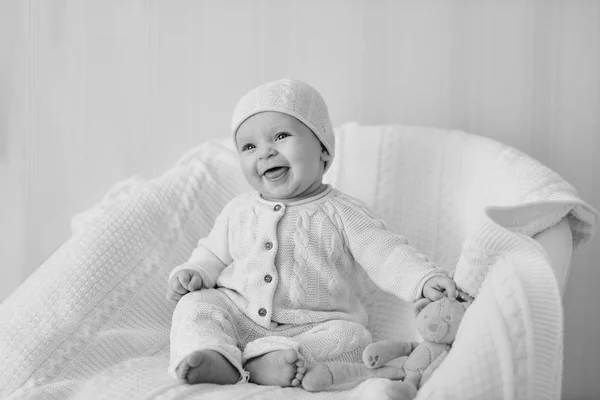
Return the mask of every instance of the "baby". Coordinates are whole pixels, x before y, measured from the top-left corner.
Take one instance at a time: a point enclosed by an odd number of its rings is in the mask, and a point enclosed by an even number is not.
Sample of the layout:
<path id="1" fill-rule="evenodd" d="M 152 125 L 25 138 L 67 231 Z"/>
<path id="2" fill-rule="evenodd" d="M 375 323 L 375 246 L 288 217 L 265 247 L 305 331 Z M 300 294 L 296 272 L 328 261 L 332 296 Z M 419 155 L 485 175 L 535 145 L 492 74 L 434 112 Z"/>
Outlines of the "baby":
<path id="1" fill-rule="evenodd" d="M 201 239 L 188 261 L 174 269 L 170 275 L 167 298 L 178 301 L 172 322 L 170 373 L 189 383 L 231 384 L 248 381 L 263 385 L 300 386 L 309 364 L 336 362 L 361 362 L 363 350 L 372 340 L 366 327 L 368 318 L 359 298 L 359 269 L 363 269 L 379 287 L 410 302 L 423 297 L 435 300 L 445 296 L 455 300 L 457 291 L 454 281 L 410 246 L 404 237 L 388 230 L 361 202 L 323 183 L 323 175 L 331 165 L 335 154 L 335 139 L 326 104 L 320 94 L 308 84 L 296 80 L 284 79 L 265 84 L 251 91 L 240 100 L 233 113 L 232 130 L 244 176 L 256 192 L 238 196 L 225 206 L 207 237 Z"/>

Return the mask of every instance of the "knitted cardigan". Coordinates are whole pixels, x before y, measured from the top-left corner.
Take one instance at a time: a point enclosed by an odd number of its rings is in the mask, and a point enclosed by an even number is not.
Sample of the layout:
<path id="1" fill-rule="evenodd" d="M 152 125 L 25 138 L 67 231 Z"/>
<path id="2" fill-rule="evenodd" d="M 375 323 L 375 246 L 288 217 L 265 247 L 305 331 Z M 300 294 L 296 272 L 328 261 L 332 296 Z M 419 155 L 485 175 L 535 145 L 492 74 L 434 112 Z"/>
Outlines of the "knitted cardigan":
<path id="1" fill-rule="evenodd" d="M 543 248 L 529 237 L 562 219 L 570 223 L 575 250 L 592 238 L 598 216 L 560 176 L 519 151 L 476 135 L 435 129 L 397 126 L 363 127 L 351 123 L 338 130 L 336 161 L 327 175 L 337 188 L 367 203 L 393 230 L 405 233 L 413 245 L 455 276 L 457 283 L 478 296 L 464 317 L 450 354 L 417 395 L 421 399 L 560 399 L 562 367 L 562 310 L 559 289 Z M 199 239 L 207 235 L 222 207 L 238 194 L 249 190 L 239 170 L 236 154 L 229 141 L 208 143 L 190 152 L 173 168 L 150 182 L 135 177 L 115 187 L 99 205 L 73 219 L 71 237 L 0 306 L 0 398 L 17 399 L 343 399 L 386 399 L 386 379 L 370 379 L 351 389 L 339 392 L 307 393 L 301 389 L 242 385 L 185 385 L 168 375 L 169 331 L 173 305 L 164 299 L 169 271 L 188 260 Z M 410 305 L 378 289 L 366 276 L 360 277 L 367 289 L 363 300 L 374 339 L 395 338 L 410 340 L 417 337 L 410 315 Z"/>
<path id="2" fill-rule="evenodd" d="M 424 283 L 435 275 L 447 275 L 445 270 L 436 267 L 410 245 L 405 237 L 390 231 L 359 202 L 328 185 L 325 191 L 309 198 L 289 203 L 266 201 L 256 193 L 243 194 L 230 201 L 218 217 L 209 235 L 201 240 L 188 261 L 174 269 L 170 276 L 182 269 L 193 269 L 201 275 L 204 287 L 220 287 L 230 289 L 225 292 L 247 315 L 259 325 L 269 328 L 273 322 L 280 324 L 304 324 L 337 319 L 353 321 L 366 326 L 369 319 L 357 295 L 359 268 L 363 269 L 378 287 L 407 301 L 414 301 L 421 297 Z"/>

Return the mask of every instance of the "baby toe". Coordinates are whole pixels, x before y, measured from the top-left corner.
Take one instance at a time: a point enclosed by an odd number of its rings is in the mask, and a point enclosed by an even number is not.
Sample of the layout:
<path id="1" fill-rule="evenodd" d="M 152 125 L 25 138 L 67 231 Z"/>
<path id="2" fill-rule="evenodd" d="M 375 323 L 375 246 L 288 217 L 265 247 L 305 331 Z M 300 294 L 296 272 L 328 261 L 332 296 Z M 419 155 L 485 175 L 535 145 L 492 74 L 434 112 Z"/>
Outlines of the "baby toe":
<path id="1" fill-rule="evenodd" d="M 298 355 L 298 354 L 295 350 L 289 349 L 291 350 L 285 350 L 283 354 L 285 362 L 289 364 L 294 364 L 301 360 Z"/>
<path id="2" fill-rule="evenodd" d="M 187 381 L 187 376 L 190 369 L 190 367 L 188 363 L 184 359 L 177 368 L 175 373 L 176 373 L 177 378 L 182 380 Z"/>
<path id="3" fill-rule="evenodd" d="M 204 358 L 204 355 L 200 352 L 199 351 L 191 354 L 186 358 L 185 362 L 189 367 L 193 368 L 199 366 L 202 362 Z"/>
<path id="4" fill-rule="evenodd" d="M 181 367 L 177 368 L 176 373 L 177 378 L 182 380 L 186 380 L 187 373 L 187 369 L 185 369 L 180 366 Z"/>
<path id="5" fill-rule="evenodd" d="M 294 378 L 291 383 L 292 388 L 293 387 L 296 387 L 301 385 L 302 379 Z"/>

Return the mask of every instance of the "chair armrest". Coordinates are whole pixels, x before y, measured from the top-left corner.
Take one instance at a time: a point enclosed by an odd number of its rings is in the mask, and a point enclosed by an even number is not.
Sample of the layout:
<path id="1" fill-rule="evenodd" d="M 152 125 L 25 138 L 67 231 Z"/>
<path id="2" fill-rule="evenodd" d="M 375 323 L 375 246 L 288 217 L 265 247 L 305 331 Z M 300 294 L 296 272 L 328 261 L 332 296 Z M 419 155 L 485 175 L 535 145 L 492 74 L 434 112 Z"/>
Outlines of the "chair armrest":
<path id="1" fill-rule="evenodd" d="M 550 260 L 552 268 L 554 272 L 561 292 L 561 296 L 564 296 L 564 292 L 568 277 L 573 247 L 572 242 L 572 234 L 567 220 L 564 217 L 559 223 L 550 228 L 535 235 L 534 238 L 545 250 Z"/>

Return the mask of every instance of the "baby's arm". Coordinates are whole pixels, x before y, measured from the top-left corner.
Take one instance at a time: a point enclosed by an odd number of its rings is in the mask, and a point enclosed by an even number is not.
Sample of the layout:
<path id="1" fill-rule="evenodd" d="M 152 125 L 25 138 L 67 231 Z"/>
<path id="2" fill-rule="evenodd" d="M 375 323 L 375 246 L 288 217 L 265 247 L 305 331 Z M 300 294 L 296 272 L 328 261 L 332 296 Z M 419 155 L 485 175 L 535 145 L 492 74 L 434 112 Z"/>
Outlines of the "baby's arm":
<path id="1" fill-rule="evenodd" d="M 448 276 L 447 272 L 430 261 L 425 255 L 418 252 L 408 242 L 406 238 L 387 229 L 383 223 L 372 216 L 368 210 L 349 201 L 338 208 L 347 238 L 348 247 L 354 258 L 365 270 L 369 276 L 379 287 L 408 301 L 415 301 L 425 295 L 429 297 L 432 289 L 435 292 L 443 280 L 442 287 L 455 287 L 453 282 Z"/>
<path id="2" fill-rule="evenodd" d="M 197 247 L 192 254 L 189 260 L 173 269 L 169 277 L 167 288 L 167 299 L 177 301 L 186 293 L 204 288 L 210 288 L 215 287 L 217 278 L 226 265 L 223 261 L 212 252 L 205 247 L 204 243 L 205 239 L 201 239 Z"/>
<path id="3" fill-rule="evenodd" d="M 229 249 L 229 217 L 232 203 L 228 204 L 217 218 L 210 233 L 206 237 L 199 240 L 198 245 L 190 257 L 189 260 L 173 269 L 169 277 L 169 281 L 167 289 L 167 298 L 173 300 L 177 301 L 186 293 L 203 288 L 210 288 L 215 287 L 218 276 L 232 261 Z"/>

